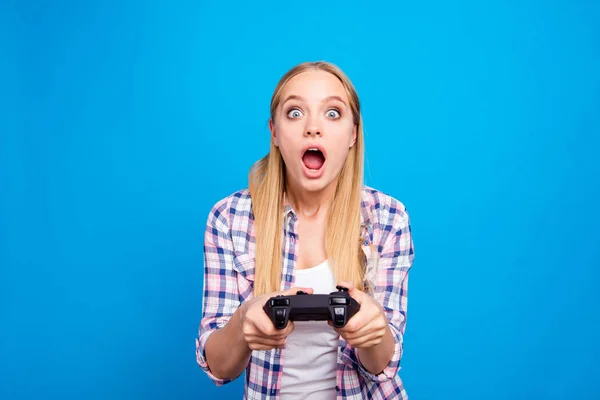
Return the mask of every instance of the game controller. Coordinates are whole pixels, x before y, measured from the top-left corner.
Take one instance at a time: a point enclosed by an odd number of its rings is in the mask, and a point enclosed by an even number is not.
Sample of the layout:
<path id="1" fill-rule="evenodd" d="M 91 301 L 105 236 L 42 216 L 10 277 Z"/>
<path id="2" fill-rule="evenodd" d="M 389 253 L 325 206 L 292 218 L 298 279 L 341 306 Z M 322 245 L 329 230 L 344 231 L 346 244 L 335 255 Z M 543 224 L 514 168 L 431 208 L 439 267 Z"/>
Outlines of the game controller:
<path id="1" fill-rule="evenodd" d="M 339 291 L 328 294 L 308 294 L 302 291 L 298 291 L 295 295 L 280 295 L 270 298 L 265 304 L 263 308 L 273 323 L 276 329 L 284 329 L 290 321 L 332 321 L 334 327 L 343 328 L 347 323 L 360 309 L 360 305 L 348 293 L 348 289 L 341 286 L 335 286 Z"/>

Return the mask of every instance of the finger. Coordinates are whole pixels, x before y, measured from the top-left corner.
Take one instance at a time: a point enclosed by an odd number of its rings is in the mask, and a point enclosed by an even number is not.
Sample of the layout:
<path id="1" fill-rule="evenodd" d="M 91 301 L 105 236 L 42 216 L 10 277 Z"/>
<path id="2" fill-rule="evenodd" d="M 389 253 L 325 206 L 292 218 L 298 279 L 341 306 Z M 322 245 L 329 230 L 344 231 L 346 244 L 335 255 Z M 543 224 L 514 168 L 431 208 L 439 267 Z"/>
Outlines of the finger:
<path id="1" fill-rule="evenodd" d="M 274 346 L 270 345 L 260 344 L 256 343 L 258 344 L 249 344 L 248 347 L 252 350 L 271 350 L 275 348 L 283 348 L 280 346 Z"/>
<path id="2" fill-rule="evenodd" d="M 337 286 L 341 286 L 347 288 L 349 292 L 356 290 L 354 283 L 351 281 L 340 281 Z"/>
<path id="3" fill-rule="evenodd" d="M 352 347 L 357 348 L 368 348 L 373 347 L 379 345 L 382 341 L 382 339 L 378 339 L 376 340 L 375 340 L 367 342 L 361 344 L 357 344 L 351 345 Z"/>
<path id="4" fill-rule="evenodd" d="M 242 333 L 245 337 L 255 335 L 258 331 L 254 324 L 250 322 L 246 322 L 248 323 L 244 323 L 242 327 Z"/>
<path id="5" fill-rule="evenodd" d="M 344 332 L 344 336 L 347 341 L 348 341 L 363 337 L 375 331 L 375 330 L 367 325 L 355 331 L 348 332 Z"/>
<path id="6" fill-rule="evenodd" d="M 281 338 L 277 339 L 260 336 L 253 335 L 246 338 L 249 346 L 269 346 L 272 348 L 279 347 L 283 347 L 286 342 L 286 338 Z"/>
<path id="7" fill-rule="evenodd" d="M 356 348 L 363 347 L 371 347 L 381 343 L 385 332 L 379 331 L 374 331 L 376 332 L 371 332 L 366 335 L 359 337 L 351 339 L 346 339 L 347 343 Z"/>
<path id="8" fill-rule="evenodd" d="M 294 329 L 294 324 L 292 321 L 288 321 L 287 325 L 284 329 L 279 329 L 275 328 L 272 320 L 265 314 L 264 316 L 260 316 L 254 323 L 257 331 L 261 336 L 276 338 L 284 338 L 290 335 Z"/>
<path id="9" fill-rule="evenodd" d="M 386 324 L 384 320 L 377 317 L 372 320 L 363 326 L 358 329 L 353 331 L 349 331 L 345 332 L 346 339 L 352 339 L 360 337 L 367 335 L 372 332 L 381 331 L 385 331 Z"/>
<path id="10" fill-rule="evenodd" d="M 293 331 L 295 327 L 294 323 L 292 321 L 288 321 L 287 326 L 283 329 L 275 329 L 274 326 L 267 333 L 270 337 L 285 338 L 289 336 Z"/>
<path id="11" fill-rule="evenodd" d="M 368 326 L 369 322 L 373 319 L 367 314 L 360 309 L 354 316 L 347 321 L 346 325 L 342 328 L 337 328 L 341 333 L 342 331 L 345 335 L 355 333 Z"/>
<path id="12" fill-rule="evenodd" d="M 384 318 L 383 320 L 379 314 L 373 315 L 365 309 L 362 309 L 350 319 L 343 328 L 335 328 L 340 334 L 346 338 L 351 337 L 357 337 L 366 334 L 367 332 L 384 328 L 386 324 Z"/>
<path id="13" fill-rule="evenodd" d="M 347 288 L 349 296 L 353 298 L 360 304 L 362 303 L 362 298 L 363 292 L 357 289 L 352 281 L 342 281 L 338 283 L 338 286 L 341 286 Z"/>
<path id="14" fill-rule="evenodd" d="M 283 329 L 276 329 L 272 321 L 267 317 L 266 319 L 261 318 L 261 319 L 256 321 L 257 332 L 260 336 L 276 338 L 281 338 L 286 337 L 289 333 L 286 332 L 289 330 L 289 322 L 287 327 Z"/>
<path id="15" fill-rule="evenodd" d="M 293 325 L 283 330 L 273 330 L 275 331 L 273 336 L 267 336 L 254 327 L 245 331 L 244 334 L 244 339 L 248 346 L 252 350 L 266 350 L 276 348 L 283 348 L 286 342 L 286 338 L 293 329 Z"/>

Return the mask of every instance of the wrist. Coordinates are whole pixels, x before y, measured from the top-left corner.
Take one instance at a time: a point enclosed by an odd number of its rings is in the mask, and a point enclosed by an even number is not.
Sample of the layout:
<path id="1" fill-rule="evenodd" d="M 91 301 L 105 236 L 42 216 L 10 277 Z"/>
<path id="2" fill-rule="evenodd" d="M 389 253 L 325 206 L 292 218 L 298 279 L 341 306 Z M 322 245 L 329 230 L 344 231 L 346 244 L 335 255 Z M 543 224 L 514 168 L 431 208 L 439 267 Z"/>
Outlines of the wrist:
<path id="1" fill-rule="evenodd" d="M 358 360 L 366 370 L 374 375 L 377 375 L 384 371 L 387 366 L 392 359 L 394 354 L 395 340 L 389 324 L 386 324 L 385 331 L 380 343 L 370 347 L 363 347 L 355 349 Z"/>
<path id="2" fill-rule="evenodd" d="M 244 333 L 244 323 L 246 315 L 247 309 L 247 303 L 243 302 L 239 307 L 237 311 L 237 320 L 234 328 L 238 332 L 238 336 L 243 346 L 249 350 L 249 346 Z"/>

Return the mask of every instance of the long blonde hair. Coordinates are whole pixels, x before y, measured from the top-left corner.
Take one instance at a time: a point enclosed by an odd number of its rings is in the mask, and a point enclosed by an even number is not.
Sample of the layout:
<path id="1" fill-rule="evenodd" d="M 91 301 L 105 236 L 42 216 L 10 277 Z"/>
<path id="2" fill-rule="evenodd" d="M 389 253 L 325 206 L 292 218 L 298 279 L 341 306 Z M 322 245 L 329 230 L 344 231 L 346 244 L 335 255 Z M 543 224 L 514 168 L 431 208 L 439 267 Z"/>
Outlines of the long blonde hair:
<path id="1" fill-rule="evenodd" d="M 330 62 L 307 62 L 297 65 L 288 71 L 279 81 L 272 96 L 270 107 L 270 115 L 272 120 L 281 101 L 281 95 L 284 87 L 291 78 L 309 69 L 315 69 L 329 72 L 340 80 L 347 92 L 350 106 L 357 131 L 356 142 L 350 150 L 340 174 L 332 205 L 330 206 L 326 221 L 325 247 L 328 260 L 337 281 L 344 280 L 353 282 L 357 288 L 363 289 L 364 263 L 360 240 L 361 228 L 361 202 L 363 183 L 363 165 L 364 141 L 359 98 L 351 81 L 340 68 Z M 254 296 L 281 290 L 284 191 L 285 187 L 285 165 L 279 149 L 271 141 L 269 153 L 252 166 L 249 175 L 249 189 L 252 201 L 256 239 L 256 246 Z"/>

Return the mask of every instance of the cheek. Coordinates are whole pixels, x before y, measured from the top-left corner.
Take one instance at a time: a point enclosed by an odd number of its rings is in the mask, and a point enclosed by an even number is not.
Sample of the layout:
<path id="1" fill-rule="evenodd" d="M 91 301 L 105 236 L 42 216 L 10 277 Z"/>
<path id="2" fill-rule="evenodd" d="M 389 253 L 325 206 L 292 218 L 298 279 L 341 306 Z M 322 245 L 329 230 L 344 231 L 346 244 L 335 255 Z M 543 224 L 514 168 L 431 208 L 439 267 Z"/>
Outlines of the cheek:
<path id="1" fill-rule="evenodd" d="M 276 136 L 276 143 L 283 157 L 286 161 L 290 160 L 293 155 L 297 152 L 300 145 L 295 137 L 294 133 L 288 130 L 280 129 L 278 134 Z"/>
<path id="2" fill-rule="evenodd" d="M 330 137 L 335 138 L 335 143 L 347 143 L 349 148 L 352 141 L 354 133 L 354 124 L 351 119 L 346 118 L 342 121 L 337 121 L 329 126 L 328 132 Z"/>
<path id="3" fill-rule="evenodd" d="M 343 143 L 339 143 L 334 149 L 330 149 L 328 157 L 330 162 L 334 164 L 339 167 L 343 165 L 348 155 L 349 151 L 348 147 Z"/>
<path id="4" fill-rule="evenodd" d="M 334 159 L 343 163 L 349 152 L 353 139 L 353 125 L 349 123 L 349 126 L 346 126 L 342 129 L 338 129 L 332 132 L 331 139 L 330 143 L 333 145 L 329 152 L 330 158 L 336 158 Z"/>

